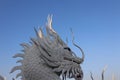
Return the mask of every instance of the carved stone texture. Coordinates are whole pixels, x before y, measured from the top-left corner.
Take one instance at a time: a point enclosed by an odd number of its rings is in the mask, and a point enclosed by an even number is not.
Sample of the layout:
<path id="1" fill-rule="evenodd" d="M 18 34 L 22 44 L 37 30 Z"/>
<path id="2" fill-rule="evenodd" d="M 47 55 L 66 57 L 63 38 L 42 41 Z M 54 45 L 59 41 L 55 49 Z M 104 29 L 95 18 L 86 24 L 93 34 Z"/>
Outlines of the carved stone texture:
<path id="1" fill-rule="evenodd" d="M 21 72 L 16 75 L 16 79 L 17 78 L 21 76 L 21 79 L 24 80 L 65 80 L 67 78 L 75 78 L 75 80 L 82 80 L 83 78 L 83 72 L 80 65 L 84 60 L 84 53 L 82 49 L 77 45 L 76 45 L 73 40 L 73 45 L 80 49 L 80 50 L 82 53 L 82 58 L 75 56 L 75 54 L 68 46 L 59 36 L 52 27 L 52 16 L 48 16 L 47 20 L 48 20 L 47 24 L 46 25 L 46 36 L 44 33 L 41 27 L 37 32 L 36 28 L 35 30 L 37 37 L 35 38 L 31 38 L 31 44 L 26 43 L 22 43 L 21 46 L 23 46 L 24 49 L 22 51 L 24 52 L 20 53 L 19 53 L 12 57 L 15 57 L 13 58 L 20 57 L 21 59 L 22 60 L 18 60 L 17 63 L 21 63 L 21 65 L 17 66 L 14 67 L 11 71 L 11 73 L 17 70 L 21 70 Z M 62 76 L 62 79 L 59 77 Z"/>

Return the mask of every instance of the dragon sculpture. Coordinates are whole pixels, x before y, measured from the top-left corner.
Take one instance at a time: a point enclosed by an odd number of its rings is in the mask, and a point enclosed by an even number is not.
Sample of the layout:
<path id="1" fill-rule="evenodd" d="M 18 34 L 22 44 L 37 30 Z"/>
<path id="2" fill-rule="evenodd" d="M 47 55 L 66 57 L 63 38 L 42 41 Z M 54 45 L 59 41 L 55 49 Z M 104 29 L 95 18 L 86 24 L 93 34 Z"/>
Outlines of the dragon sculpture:
<path id="1" fill-rule="evenodd" d="M 10 73 L 12 73 L 17 70 L 18 70 L 22 71 L 16 75 L 16 79 L 17 78 L 21 76 L 21 79 L 24 80 L 66 80 L 66 78 L 74 78 L 76 80 L 82 80 L 83 78 L 83 72 L 80 65 L 84 60 L 84 53 L 82 49 L 77 45 L 74 42 L 74 35 L 72 41 L 74 46 L 75 46 L 80 49 L 81 53 L 82 53 L 82 57 L 80 58 L 75 55 L 75 54 L 67 45 L 59 36 L 54 30 L 52 27 L 52 16 L 48 16 L 47 20 L 48 20 L 47 24 L 46 25 L 46 34 L 47 35 L 43 34 L 43 30 L 40 28 L 37 32 L 36 28 L 35 30 L 37 37 L 35 38 L 31 38 L 31 44 L 26 43 L 22 43 L 21 46 L 24 48 L 22 53 L 19 53 L 13 56 L 15 58 L 20 57 L 21 59 L 22 60 L 18 60 L 17 63 L 21 63 L 21 65 L 20 66 L 16 66 L 13 68 L 12 69 Z"/>

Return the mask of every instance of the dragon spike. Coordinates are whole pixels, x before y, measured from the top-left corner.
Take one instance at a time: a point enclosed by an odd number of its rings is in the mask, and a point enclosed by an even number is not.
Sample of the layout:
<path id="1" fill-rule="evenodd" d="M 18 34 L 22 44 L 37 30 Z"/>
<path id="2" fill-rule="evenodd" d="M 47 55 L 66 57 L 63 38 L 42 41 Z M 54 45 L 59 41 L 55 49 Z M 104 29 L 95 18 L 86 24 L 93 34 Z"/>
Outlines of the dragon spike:
<path id="1" fill-rule="evenodd" d="M 16 66 L 14 67 L 13 67 L 10 73 L 12 73 L 17 70 L 21 70 L 21 66 Z"/>
<path id="2" fill-rule="evenodd" d="M 43 36 L 42 30 L 41 27 L 39 31 L 38 32 L 34 26 L 34 30 L 38 38 L 42 38 Z"/>
<path id="3" fill-rule="evenodd" d="M 24 58 L 24 54 L 19 53 L 17 54 L 16 54 L 12 57 L 15 58 L 19 57 Z"/>
<path id="4" fill-rule="evenodd" d="M 38 32 L 34 26 L 34 30 L 37 36 L 38 37 L 39 37 Z"/>
<path id="5" fill-rule="evenodd" d="M 15 63 L 22 63 L 23 60 L 19 60 Z"/>
<path id="6" fill-rule="evenodd" d="M 81 64 L 84 60 L 84 56 L 85 58 L 84 52 L 81 47 L 80 47 L 76 44 L 74 42 L 74 37 L 72 29 L 71 28 L 72 37 L 72 41 L 73 45 L 77 47 L 79 50 L 80 48 L 80 50 L 82 54 L 82 58 L 80 58 L 80 62 Z"/>
<path id="7" fill-rule="evenodd" d="M 23 74 L 21 72 L 17 74 L 16 77 L 17 78 L 22 76 Z"/>
<path id="8" fill-rule="evenodd" d="M 26 43 L 21 43 L 23 44 L 19 44 L 25 48 L 29 48 L 30 46 L 30 45 Z"/>
<path id="9" fill-rule="evenodd" d="M 46 24 L 50 27 L 48 28 L 52 28 L 51 24 L 52 26 L 52 15 L 48 15 L 47 19 L 48 23 Z"/>
<path id="10" fill-rule="evenodd" d="M 38 45 L 38 42 L 33 38 L 31 38 L 31 41 L 36 45 Z"/>
<path id="11" fill-rule="evenodd" d="M 43 38 L 43 32 L 41 27 L 40 30 L 38 32 L 39 37 L 42 38 Z"/>

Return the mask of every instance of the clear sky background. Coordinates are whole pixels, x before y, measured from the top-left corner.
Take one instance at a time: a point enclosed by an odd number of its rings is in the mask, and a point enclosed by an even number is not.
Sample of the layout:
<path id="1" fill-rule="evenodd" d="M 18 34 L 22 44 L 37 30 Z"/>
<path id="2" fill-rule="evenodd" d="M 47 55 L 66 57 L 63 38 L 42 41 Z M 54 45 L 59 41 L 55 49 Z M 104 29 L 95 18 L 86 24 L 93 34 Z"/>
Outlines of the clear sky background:
<path id="1" fill-rule="evenodd" d="M 108 67 L 105 73 L 105 76 L 106 80 L 111 80 L 111 75 L 115 73 L 116 80 L 120 80 L 120 0 L 0 0 L 0 75 L 6 76 L 7 80 L 11 80 L 12 76 L 13 78 L 17 72 L 13 74 L 9 74 L 10 71 L 13 66 L 18 65 L 15 61 L 19 59 L 13 59 L 12 56 L 16 53 L 20 52 L 22 48 L 19 44 L 23 42 L 28 42 L 29 44 L 30 39 L 28 38 L 33 37 L 35 37 L 34 26 L 36 27 L 45 26 L 47 19 L 48 14 L 53 14 L 53 28 L 56 30 L 63 40 L 66 40 L 66 37 L 68 37 L 69 42 L 68 44 L 75 53 L 79 56 L 81 56 L 79 50 L 74 47 L 71 43 L 71 39 L 70 28 L 72 28 L 75 36 L 75 42 L 82 47 L 85 53 L 85 60 L 83 64 L 81 65 L 84 72 L 84 80 L 90 80 L 89 73 L 90 75 L 90 71 L 92 72 L 95 78 L 95 80 L 100 80 L 101 78 L 101 72 L 104 66 L 107 65 Z"/>

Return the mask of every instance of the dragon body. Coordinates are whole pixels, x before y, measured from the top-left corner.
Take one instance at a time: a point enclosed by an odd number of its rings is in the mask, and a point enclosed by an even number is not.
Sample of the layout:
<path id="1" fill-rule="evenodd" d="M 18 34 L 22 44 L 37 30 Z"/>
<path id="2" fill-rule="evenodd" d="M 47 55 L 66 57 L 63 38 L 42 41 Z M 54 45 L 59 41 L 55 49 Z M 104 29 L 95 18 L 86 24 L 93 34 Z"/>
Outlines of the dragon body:
<path id="1" fill-rule="evenodd" d="M 53 30 L 52 25 L 52 17 L 50 16 L 48 16 L 48 21 L 46 25 L 46 35 L 44 35 L 42 29 L 40 28 L 37 32 L 36 28 L 35 30 L 37 37 L 35 38 L 31 38 L 31 44 L 26 43 L 22 43 L 21 46 L 23 46 L 23 53 L 19 53 L 13 56 L 15 58 L 20 57 L 21 59 L 22 60 L 18 60 L 17 63 L 21 63 L 21 65 L 13 67 L 12 71 L 11 69 L 11 73 L 12 73 L 17 70 L 18 70 L 22 71 L 16 75 L 16 79 L 17 78 L 21 76 L 21 79 L 24 80 L 66 80 L 66 78 L 74 78 L 76 80 L 82 80 L 83 78 L 83 72 L 80 65 L 84 60 L 84 54 L 81 48 L 73 42 L 73 45 L 80 49 L 80 50 L 82 53 L 82 58 L 77 57 L 73 51 L 68 47 L 66 43 L 64 43 L 57 33 Z"/>

